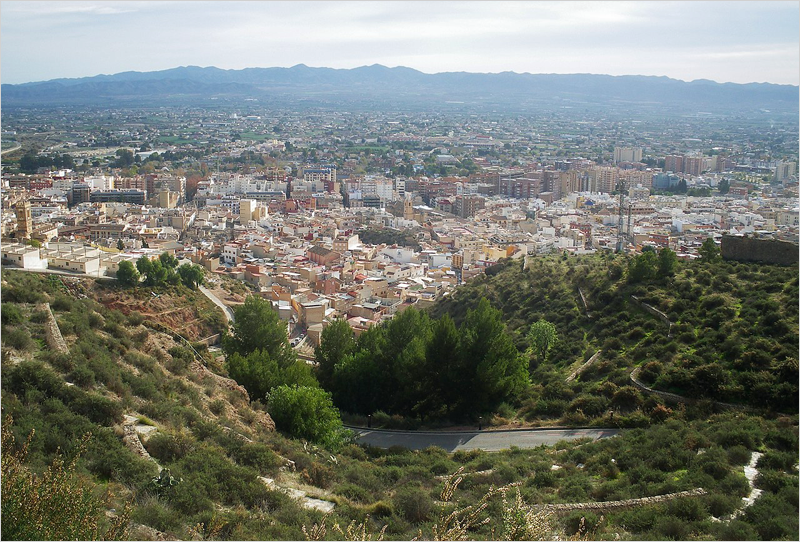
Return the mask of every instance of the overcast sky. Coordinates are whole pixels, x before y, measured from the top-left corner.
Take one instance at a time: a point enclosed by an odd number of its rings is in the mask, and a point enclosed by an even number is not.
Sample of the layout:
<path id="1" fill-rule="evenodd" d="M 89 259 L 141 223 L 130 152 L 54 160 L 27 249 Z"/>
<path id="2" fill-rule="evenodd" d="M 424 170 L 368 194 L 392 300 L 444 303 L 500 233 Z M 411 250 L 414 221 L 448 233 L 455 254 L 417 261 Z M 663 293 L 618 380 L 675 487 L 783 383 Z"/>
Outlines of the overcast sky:
<path id="1" fill-rule="evenodd" d="M 226 2 L 29 2 L 1 0 L 0 7 L 1 82 L 16 83 L 131 71 L 149 71 L 188 65 L 213 66 L 227 69 L 303 65 L 349 68 L 378 63 L 388 66 L 406 66 L 430 73 L 449 71 L 666 75 L 681 80 L 709 79 L 721 82 L 766 82 L 798 85 L 800 77 L 800 3 L 796 1 L 568 2 Z"/>

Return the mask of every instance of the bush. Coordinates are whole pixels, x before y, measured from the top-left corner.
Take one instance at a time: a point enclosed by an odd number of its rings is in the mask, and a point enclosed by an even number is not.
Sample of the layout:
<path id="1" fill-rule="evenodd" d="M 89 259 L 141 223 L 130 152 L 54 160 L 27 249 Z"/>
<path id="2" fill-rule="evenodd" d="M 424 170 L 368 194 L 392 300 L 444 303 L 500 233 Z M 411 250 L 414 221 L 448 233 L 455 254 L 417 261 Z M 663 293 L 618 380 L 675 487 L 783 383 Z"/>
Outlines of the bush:
<path id="1" fill-rule="evenodd" d="M 740 541 L 756 540 L 760 537 L 758 533 L 753 527 L 747 523 L 738 519 L 731 521 L 728 525 L 723 524 L 718 528 L 717 535 L 717 539 L 721 540 Z"/>
<path id="2" fill-rule="evenodd" d="M 23 316 L 19 308 L 16 304 L 3 302 L 0 306 L 0 319 L 3 325 L 12 324 L 18 324 L 23 322 Z"/>
<path id="3" fill-rule="evenodd" d="M 214 414 L 218 416 L 225 412 L 226 404 L 222 399 L 217 399 L 209 404 L 209 410 Z"/>
<path id="4" fill-rule="evenodd" d="M 725 494 L 713 494 L 706 498 L 706 504 L 711 515 L 718 518 L 724 517 L 730 514 L 742 504 L 741 498 Z"/>
<path id="5" fill-rule="evenodd" d="M 332 482 L 335 477 L 335 473 L 333 469 L 317 462 L 313 462 L 309 468 L 303 471 L 303 478 L 310 484 L 323 489 L 327 489 L 331 486 Z"/>
<path id="6" fill-rule="evenodd" d="M 413 523 L 420 523 L 428 520 L 433 506 L 432 500 L 429 494 L 420 487 L 410 486 L 405 486 L 399 489 L 393 498 L 394 507 L 405 519 Z"/>
<path id="7" fill-rule="evenodd" d="M 729 464 L 736 466 L 748 464 L 752 454 L 748 449 L 740 445 L 731 447 L 727 450 L 728 460 Z"/>
<path id="8" fill-rule="evenodd" d="M 675 516 L 687 522 L 700 520 L 707 516 L 707 512 L 702 501 L 696 498 L 680 498 L 668 502 L 666 508 L 668 514 Z"/>
<path id="9" fill-rule="evenodd" d="M 319 388 L 303 386 L 294 386 L 290 387 L 283 385 L 272 390 L 268 404 L 268 409 L 277 427 L 297 438 L 302 438 L 334 448 L 338 448 L 343 440 L 343 430 L 338 411 L 333 405 L 330 394 Z"/>
<path id="10" fill-rule="evenodd" d="M 372 499 L 368 491 L 357 485 L 352 483 L 347 483 L 337 486 L 333 492 L 358 503 L 367 503 Z"/>
<path id="11" fill-rule="evenodd" d="M 589 533 L 595 530 L 598 525 L 600 520 L 598 516 L 591 512 L 587 512 L 575 511 L 566 516 L 563 520 L 564 527 L 566 534 L 571 535 L 581 534 L 582 535 Z"/>
<path id="12" fill-rule="evenodd" d="M 775 470 L 790 472 L 794 470 L 794 466 L 798 463 L 797 453 L 773 451 L 769 451 L 760 457 L 757 463 L 757 467 L 760 469 Z"/>
<path id="13" fill-rule="evenodd" d="M 232 453 L 233 458 L 240 464 L 246 466 L 254 468 L 262 473 L 270 471 L 279 465 L 279 458 L 271 448 L 264 444 L 256 442 L 251 443 L 246 443 Z"/>
<path id="14" fill-rule="evenodd" d="M 56 457 L 43 475 L 36 475 L 24 464 L 26 449 L 16 452 L 14 438 L 11 429 L 12 419 L 7 417 L 2 430 L 2 538 L 6 540 L 86 540 L 98 538 L 116 540 L 123 538 L 129 514 L 123 513 L 107 528 L 102 527 L 105 517 L 104 512 L 109 503 L 103 502 L 93 495 L 93 488 L 79 480 L 75 475 L 76 458 L 67 464 L 62 457 Z"/>
<path id="15" fill-rule="evenodd" d="M 159 432 L 151 436 L 144 445 L 149 454 L 162 463 L 169 463 L 179 460 L 194 449 L 194 444 L 188 435 L 180 434 L 173 435 L 165 433 Z"/>
<path id="16" fill-rule="evenodd" d="M 655 531 L 668 539 L 677 540 L 686 540 L 690 532 L 690 528 L 683 520 L 673 517 L 665 517 L 658 520 L 655 526 Z"/>
<path id="17" fill-rule="evenodd" d="M 85 366 L 77 366 L 70 374 L 70 378 L 73 383 L 83 388 L 89 388 L 93 386 L 95 382 L 95 375 L 92 370 Z"/>
<path id="18" fill-rule="evenodd" d="M 789 476 L 779 471 L 769 470 L 761 470 L 755 480 L 755 486 L 760 489 L 774 493 L 776 493 L 785 487 L 797 486 L 797 479 Z"/>
<path id="19" fill-rule="evenodd" d="M 2 341 L 6 346 L 14 348 L 21 351 L 32 349 L 34 342 L 27 330 L 23 328 L 14 328 L 12 329 L 6 328 L 2 330 Z"/>

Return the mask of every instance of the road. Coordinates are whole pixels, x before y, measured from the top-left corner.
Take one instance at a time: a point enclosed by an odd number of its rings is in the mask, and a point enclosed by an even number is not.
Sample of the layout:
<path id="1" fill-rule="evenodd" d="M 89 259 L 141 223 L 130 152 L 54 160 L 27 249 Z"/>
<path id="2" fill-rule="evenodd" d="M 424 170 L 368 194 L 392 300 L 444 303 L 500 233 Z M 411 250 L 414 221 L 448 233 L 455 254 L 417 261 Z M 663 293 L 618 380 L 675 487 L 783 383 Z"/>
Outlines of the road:
<path id="1" fill-rule="evenodd" d="M 18 145 L 12 148 L 0 151 L 0 155 L 1 155 L 13 152 L 21 148 L 21 145 Z"/>
<path id="2" fill-rule="evenodd" d="M 234 318 L 234 314 L 232 310 L 227 306 L 217 297 L 209 290 L 205 286 L 199 285 L 200 291 L 216 305 L 222 309 L 229 323 L 233 322 Z"/>
<path id="3" fill-rule="evenodd" d="M 544 429 L 497 431 L 397 431 L 358 428 L 347 426 L 357 434 L 357 442 L 381 448 L 396 446 L 415 450 L 424 449 L 431 446 L 438 446 L 450 452 L 462 450 L 466 451 L 478 449 L 491 452 L 507 449 L 513 446 L 524 449 L 533 448 L 543 445 L 552 445 L 561 440 L 574 440 L 587 437 L 594 439 L 613 437 L 620 432 L 616 429 L 595 428 L 587 429 Z"/>

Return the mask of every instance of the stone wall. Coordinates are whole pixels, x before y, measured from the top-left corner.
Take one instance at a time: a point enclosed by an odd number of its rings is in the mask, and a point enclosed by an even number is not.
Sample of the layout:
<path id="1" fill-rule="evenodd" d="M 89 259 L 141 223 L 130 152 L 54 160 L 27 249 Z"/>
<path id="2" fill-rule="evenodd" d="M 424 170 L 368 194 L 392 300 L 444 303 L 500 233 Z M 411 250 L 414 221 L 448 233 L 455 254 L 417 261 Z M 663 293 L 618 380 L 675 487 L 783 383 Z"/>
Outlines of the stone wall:
<path id="1" fill-rule="evenodd" d="M 671 393 L 653 389 L 647 386 L 638 379 L 638 374 L 641 367 L 637 367 L 630 373 L 630 379 L 634 387 L 648 394 L 654 395 L 662 399 L 664 402 L 672 404 L 680 404 L 678 403 L 689 404 L 697 401 L 694 399 Z M 716 401 L 712 401 L 714 405 L 724 410 L 753 411 L 756 410 L 743 405 L 738 405 Z"/>
<path id="2" fill-rule="evenodd" d="M 724 235 L 721 241 L 721 254 L 724 259 L 740 261 L 751 261 L 789 266 L 798 266 L 798 245 L 792 242 L 769 239 L 762 239 Z"/>
<path id="3" fill-rule="evenodd" d="M 598 511 L 605 512 L 641 506 L 653 505 L 680 498 L 695 497 L 707 495 L 707 491 L 702 488 L 650 497 L 615 501 L 580 503 L 558 504 L 549 504 L 541 506 L 543 509 L 551 512 L 564 513 L 575 511 Z"/>
<path id="4" fill-rule="evenodd" d="M 671 322 L 665 313 L 648 304 L 643 302 L 635 295 L 631 295 L 631 298 L 640 306 L 645 310 L 651 314 L 662 320 L 662 322 L 671 327 L 672 323 Z"/>
<path id="5" fill-rule="evenodd" d="M 45 328 L 45 339 L 49 348 L 60 353 L 68 353 L 69 349 L 61 333 L 51 309 L 49 303 L 45 303 L 40 305 L 39 309 L 46 312 L 47 316 L 47 320 L 44 324 Z"/>
<path id="6" fill-rule="evenodd" d="M 602 350 L 598 350 L 594 355 L 590 357 L 587 361 L 566 378 L 565 382 L 570 382 L 572 381 L 583 372 L 597 360 L 601 354 Z"/>

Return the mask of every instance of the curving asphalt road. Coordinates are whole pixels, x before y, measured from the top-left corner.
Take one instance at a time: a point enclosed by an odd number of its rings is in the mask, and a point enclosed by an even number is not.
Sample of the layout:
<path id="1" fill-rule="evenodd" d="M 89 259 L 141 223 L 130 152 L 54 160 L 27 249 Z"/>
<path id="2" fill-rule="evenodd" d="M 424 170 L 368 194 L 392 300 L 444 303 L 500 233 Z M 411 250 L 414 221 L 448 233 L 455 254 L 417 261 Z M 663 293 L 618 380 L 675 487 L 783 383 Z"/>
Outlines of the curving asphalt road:
<path id="1" fill-rule="evenodd" d="M 356 435 L 357 442 L 381 448 L 397 446 L 414 450 L 424 449 L 431 446 L 441 447 L 449 452 L 474 450 L 478 449 L 492 452 L 508 449 L 513 446 L 525 449 L 534 448 L 544 445 L 552 445 L 561 440 L 574 440 L 582 438 L 590 438 L 595 439 L 612 437 L 618 434 L 620 430 L 604 428 L 549 429 L 481 431 L 402 431 L 368 429 L 348 426 Z"/>

